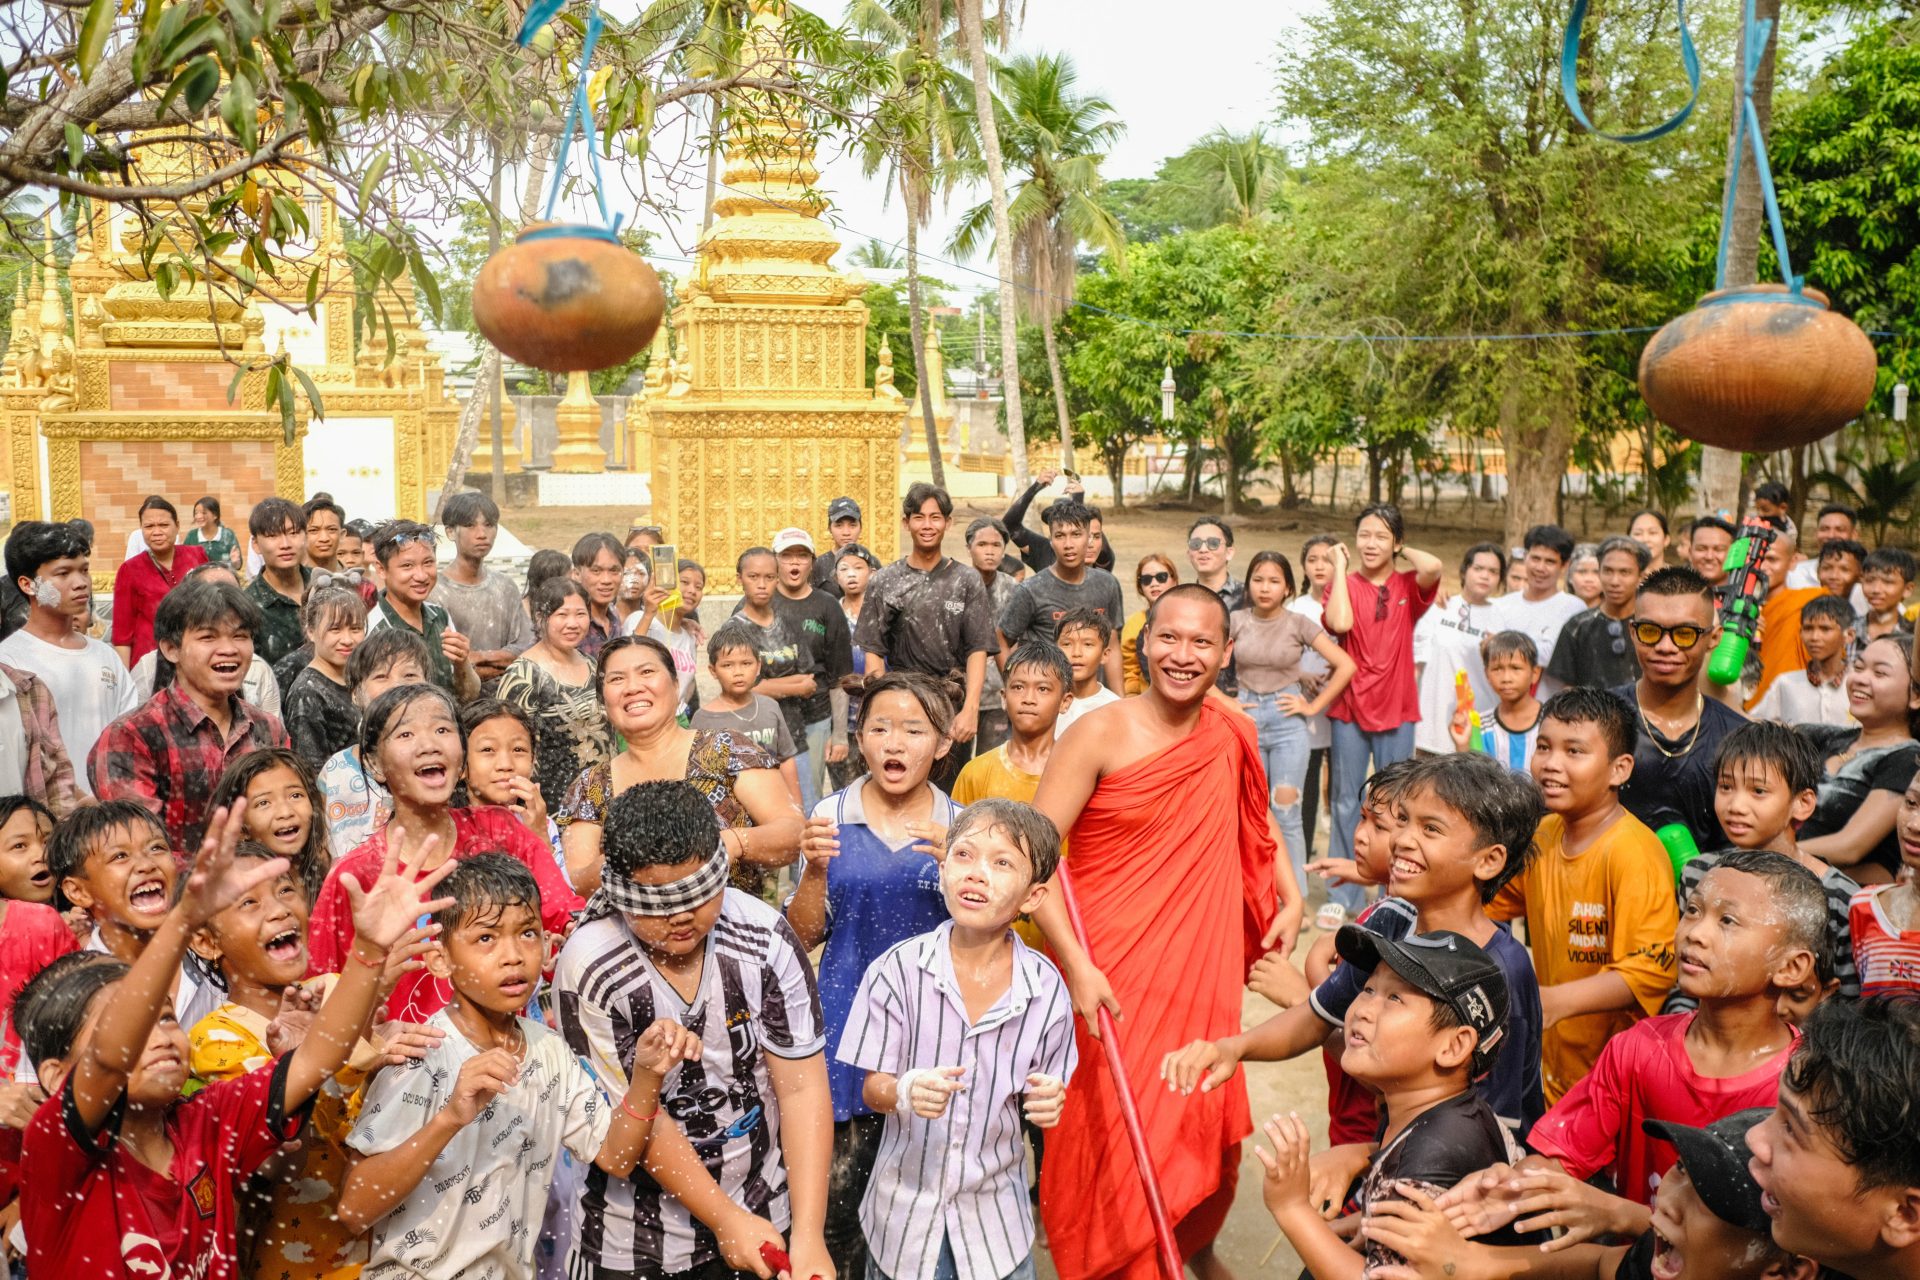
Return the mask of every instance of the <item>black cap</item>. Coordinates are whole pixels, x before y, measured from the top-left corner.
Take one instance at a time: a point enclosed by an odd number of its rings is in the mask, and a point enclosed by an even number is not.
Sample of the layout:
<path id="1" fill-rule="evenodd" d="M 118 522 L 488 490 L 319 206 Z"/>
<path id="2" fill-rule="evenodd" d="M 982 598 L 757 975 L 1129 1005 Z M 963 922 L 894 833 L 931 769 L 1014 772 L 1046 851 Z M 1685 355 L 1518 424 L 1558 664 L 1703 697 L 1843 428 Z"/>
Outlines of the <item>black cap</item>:
<path id="1" fill-rule="evenodd" d="M 1336 934 L 1336 950 L 1342 960 L 1370 973 L 1382 963 L 1413 987 L 1450 1008 L 1461 1023 L 1477 1031 L 1477 1043 L 1471 1065 L 1474 1079 L 1489 1071 L 1505 1035 L 1510 996 L 1503 973 L 1487 952 L 1464 935 L 1449 931 L 1411 934 L 1400 940 L 1387 939 L 1358 925 L 1345 925 Z"/>
<path id="2" fill-rule="evenodd" d="M 1757 1233 L 1770 1232 L 1771 1222 L 1762 1205 L 1762 1191 L 1749 1172 L 1750 1153 L 1745 1135 L 1770 1114 L 1770 1108 L 1756 1107 L 1725 1116 L 1703 1129 L 1650 1118 L 1642 1122 L 1644 1133 L 1672 1144 L 1700 1199 L 1715 1216 L 1732 1225 Z"/>
<path id="3" fill-rule="evenodd" d="M 851 556 L 865 561 L 871 569 L 878 570 L 881 566 L 880 562 L 871 550 L 858 543 L 852 543 L 840 549 L 836 554 L 840 557 Z"/>
<path id="4" fill-rule="evenodd" d="M 834 498 L 830 503 L 828 509 L 829 525 L 848 518 L 859 522 L 862 518 L 861 509 L 855 500 L 847 496 Z"/>

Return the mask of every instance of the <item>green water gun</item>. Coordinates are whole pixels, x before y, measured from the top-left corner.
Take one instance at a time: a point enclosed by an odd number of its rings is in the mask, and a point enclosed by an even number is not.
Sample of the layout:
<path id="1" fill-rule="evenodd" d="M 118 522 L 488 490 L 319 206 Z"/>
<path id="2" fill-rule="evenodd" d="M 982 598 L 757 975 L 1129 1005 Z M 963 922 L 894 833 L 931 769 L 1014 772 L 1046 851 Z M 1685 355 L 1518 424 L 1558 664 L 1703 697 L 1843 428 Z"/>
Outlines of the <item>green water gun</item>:
<path id="1" fill-rule="evenodd" d="M 1683 822 L 1673 821 L 1659 827 L 1655 833 L 1669 856 L 1676 884 L 1680 881 L 1681 874 L 1687 863 L 1698 857 L 1701 852 L 1689 827 Z"/>
<path id="2" fill-rule="evenodd" d="M 1712 683 L 1726 688 L 1740 680 L 1750 648 L 1759 628 L 1761 608 L 1767 591 L 1767 579 L 1760 566 L 1780 531 L 1764 521 L 1749 520 L 1742 524 L 1739 538 L 1730 546 L 1725 565 L 1729 589 L 1720 617 L 1722 635 L 1709 660 L 1707 674 Z"/>

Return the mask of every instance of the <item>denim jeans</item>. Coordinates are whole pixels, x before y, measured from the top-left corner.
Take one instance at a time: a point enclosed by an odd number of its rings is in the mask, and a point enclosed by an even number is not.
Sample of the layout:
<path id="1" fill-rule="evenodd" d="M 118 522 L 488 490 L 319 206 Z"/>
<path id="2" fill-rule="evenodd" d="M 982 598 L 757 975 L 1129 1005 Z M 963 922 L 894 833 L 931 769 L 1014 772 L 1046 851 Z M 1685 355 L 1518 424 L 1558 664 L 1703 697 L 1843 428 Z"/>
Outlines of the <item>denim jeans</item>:
<path id="1" fill-rule="evenodd" d="M 827 780 L 826 749 L 831 737 L 831 720 L 823 720 L 805 725 L 805 738 L 795 762 L 802 794 L 803 812 L 810 816 L 817 801 L 830 792 L 825 784 Z"/>
<path id="2" fill-rule="evenodd" d="M 1332 831 L 1329 857 L 1353 857 L 1353 839 L 1359 816 L 1361 791 L 1372 769 L 1411 758 L 1414 749 L 1415 723 L 1407 723 L 1388 730 L 1371 733 L 1345 720 L 1333 720 L 1330 764 Z M 1365 904 L 1367 895 L 1364 885 L 1343 885 L 1329 888 L 1329 898 L 1346 908 L 1349 920 Z"/>
<path id="3" fill-rule="evenodd" d="M 1294 871 L 1296 887 L 1304 893 L 1306 882 L 1306 844 L 1302 818 L 1301 798 L 1310 751 L 1306 722 L 1302 717 L 1282 712 L 1276 703 L 1282 695 L 1300 695 L 1299 685 L 1293 684 L 1272 693 L 1258 694 L 1242 688 L 1237 699 L 1254 721 L 1258 732 L 1258 744 L 1267 778 L 1269 803 Z M 1292 804 L 1282 805 L 1275 801 L 1273 791 L 1280 787 L 1291 788 L 1296 794 Z"/>

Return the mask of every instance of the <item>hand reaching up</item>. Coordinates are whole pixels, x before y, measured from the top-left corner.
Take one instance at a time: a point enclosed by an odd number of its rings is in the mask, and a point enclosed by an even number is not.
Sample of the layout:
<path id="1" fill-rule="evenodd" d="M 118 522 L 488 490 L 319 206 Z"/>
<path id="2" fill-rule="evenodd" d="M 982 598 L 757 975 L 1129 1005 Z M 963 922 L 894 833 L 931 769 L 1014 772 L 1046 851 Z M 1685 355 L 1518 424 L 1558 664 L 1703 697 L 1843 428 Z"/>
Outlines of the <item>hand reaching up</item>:
<path id="1" fill-rule="evenodd" d="M 236 848 L 244 837 L 244 810 L 240 807 L 215 809 L 199 851 L 192 864 L 178 906 L 189 928 L 197 928 L 253 889 L 285 873 L 290 865 L 285 857 L 261 861 L 236 859 Z"/>
<path id="2" fill-rule="evenodd" d="M 450 898 L 429 899 L 427 894 L 454 870 L 454 861 L 450 858 L 432 871 L 421 871 L 438 850 L 438 837 L 429 835 L 409 857 L 402 859 L 396 850 L 402 842 L 399 831 L 391 831 L 378 879 L 368 888 L 350 874 L 340 878 L 349 898 L 356 941 L 364 941 L 384 955 L 415 927 L 418 920 L 453 904 Z M 286 866 L 285 859 L 278 860 L 275 874 Z"/>

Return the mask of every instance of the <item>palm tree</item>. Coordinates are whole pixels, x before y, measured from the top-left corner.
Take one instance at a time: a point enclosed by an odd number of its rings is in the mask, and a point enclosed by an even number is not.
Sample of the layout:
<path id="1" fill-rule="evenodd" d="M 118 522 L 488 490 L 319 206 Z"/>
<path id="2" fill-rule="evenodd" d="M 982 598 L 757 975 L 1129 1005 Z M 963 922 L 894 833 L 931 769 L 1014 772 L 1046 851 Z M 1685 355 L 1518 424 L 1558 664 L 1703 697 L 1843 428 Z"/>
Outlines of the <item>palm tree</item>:
<path id="1" fill-rule="evenodd" d="M 1042 330 L 1059 420 L 1063 468 L 1073 468 L 1072 432 L 1057 344 L 1056 323 L 1073 299 L 1078 247 L 1084 243 L 1110 254 L 1118 270 L 1125 270 L 1125 235 L 1116 217 L 1097 200 L 1103 184 L 1099 166 L 1124 129 L 1106 99 L 1076 94 L 1077 71 L 1067 55 L 1020 55 L 1000 69 L 998 80 L 1006 116 L 1003 128 L 1006 154 L 1020 181 L 1008 207 L 1008 232 L 996 232 L 996 249 L 1010 231 L 1016 268 L 1025 300 L 1023 310 Z M 993 209 L 984 203 L 965 213 L 952 236 L 951 249 L 958 255 L 971 255 L 979 246 L 989 227 Z"/>
<path id="2" fill-rule="evenodd" d="M 849 254 L 848 262 L 852 267 L 886 270 L 898 270 L 904 266 L 904 259 L 891 245 L 871 236 L 867 241 Z"/>
<path id="3" fill-rule="evenodd" d="M 1266 142 L 1262 126 L 1238 135 L 1218 126 L 1193 147 L 1189 154 L 1199 161 L 1209 189 L 1204 192 L 1233 222 L 1245 225 L 1266 214 L 1283 174 L 1284 153 Z"/>

